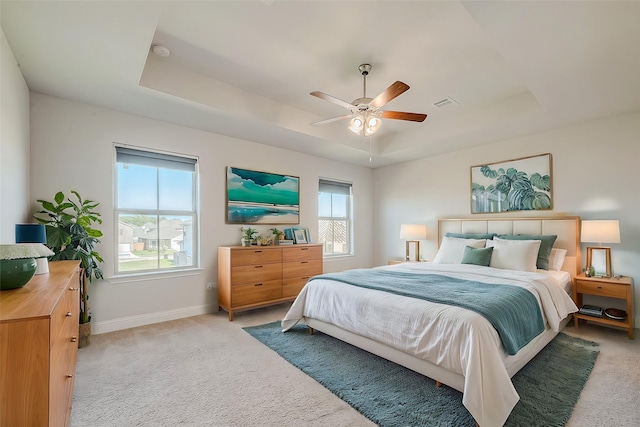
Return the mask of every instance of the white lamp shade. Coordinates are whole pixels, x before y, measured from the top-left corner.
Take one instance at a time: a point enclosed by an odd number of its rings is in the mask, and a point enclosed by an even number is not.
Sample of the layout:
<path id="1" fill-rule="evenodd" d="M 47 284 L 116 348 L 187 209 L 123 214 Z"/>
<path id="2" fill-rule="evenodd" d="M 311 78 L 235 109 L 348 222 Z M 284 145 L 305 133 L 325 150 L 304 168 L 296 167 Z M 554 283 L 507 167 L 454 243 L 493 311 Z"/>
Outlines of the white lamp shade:
<path id="1" fill-rule="evenodd" d="M 604 243 L 620 243 L 620 239 L 619 220 L 583 220 L 581 227 L 581 242 Z"/>
<path id="2" fill-rule="evenodd" d="M 402 224 L 400 231 L 400 239 L 413 241 L 416 240 L 427 240 L 427 229 L 426 225 L 422 224 Z"/>

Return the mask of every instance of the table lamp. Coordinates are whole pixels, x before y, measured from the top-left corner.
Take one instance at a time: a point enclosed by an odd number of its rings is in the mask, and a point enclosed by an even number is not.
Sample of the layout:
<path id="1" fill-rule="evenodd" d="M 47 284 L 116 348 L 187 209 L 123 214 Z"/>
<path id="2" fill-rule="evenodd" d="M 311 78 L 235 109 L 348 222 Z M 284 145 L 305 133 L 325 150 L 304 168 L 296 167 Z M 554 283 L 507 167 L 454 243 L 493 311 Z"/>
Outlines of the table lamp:
<path id="1" fill-rule="evenodd" d="M 33 248 L 40 254 L 36 259 L 37 266 L 35 274 L 45 274 L 49 272 L 47 256 L 55 255 L 52 251 L 44 245 L 47 242 L 45 225 L 41 224 L 15 224 L 15 237 L 16 243 L 32 243 Z"/>
<path id="2" fill-rule="evenodd" d="M 583 220 L 581 224 L 581 242 L 598 243 L 599 247 L 587 247 L 587 267 L 593 266 L 596 274 L 605 277 L 611 277 L 612 273 L 610 247 L 602 247 L 602 243 L 620 243 L 619 220 Z M 599 261 L 597 266 L 595 261 Z"/>
<path id="3" fill-rule="evenodd" d="M 415 243 L 416 248 L 415 253 L 415 261 L 419 261 L 420 255 L 420 244 L 419 240 L 427 240 L 427 229 L 426 225 L 422 224 L 402 224 L 400 231 L 400 239 L 406 240 L 406 253 L 405 260 L 410 261 L 410 243 Z"/>

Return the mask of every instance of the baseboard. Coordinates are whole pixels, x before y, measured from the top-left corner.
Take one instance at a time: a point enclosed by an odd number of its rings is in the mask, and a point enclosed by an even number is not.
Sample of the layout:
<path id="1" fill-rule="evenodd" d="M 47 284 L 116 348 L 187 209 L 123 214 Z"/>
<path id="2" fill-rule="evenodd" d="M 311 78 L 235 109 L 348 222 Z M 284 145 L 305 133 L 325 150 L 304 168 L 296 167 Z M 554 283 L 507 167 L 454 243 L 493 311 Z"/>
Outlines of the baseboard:
<path id="1" fill-rule="evenodd" d="M 189 317 L 203 314 L 212 313 L 218 310 L 218 306 L 208 305 L 201 305 L 166 311 L 150 313 L 146 314 L 121 318 L 100 322 L 92 322 L 92 334 L 94 335 L 116 331 L 141 326 Z"/>

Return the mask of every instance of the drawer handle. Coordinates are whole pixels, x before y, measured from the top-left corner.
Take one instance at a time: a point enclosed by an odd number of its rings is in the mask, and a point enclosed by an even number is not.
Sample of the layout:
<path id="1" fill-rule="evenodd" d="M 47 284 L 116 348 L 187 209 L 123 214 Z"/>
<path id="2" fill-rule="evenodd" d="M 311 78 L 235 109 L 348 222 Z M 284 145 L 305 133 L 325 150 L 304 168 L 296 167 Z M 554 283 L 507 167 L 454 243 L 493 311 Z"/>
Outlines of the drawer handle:
<path id="1" fill-rule="evenodd" d="M 307 261 L 301 261 L 301 264 L 306 264 L 309 262 Z"/>
<path id="2" fill-rule="evenodd" d="M 72 312 L 67 312 L 66 317 L 72 317 Z"/>
<path id="3" fill-rule="evenodd" d="M 305 277 L 300 278 L 303 280 L 307 280 L 311 277 L 307 276 Z"/>
<path id="4" fill-rule="evenodd" d="M 69 378 L 73 378 L 73 375 L 71 374 L 66 374 L 66 377 Z"/>
<path id="5" fill-rule="evenodd" d="M 69 287 L 69 290 L 72 291 L 78 290 L 80 288 Z"/>
<path id="6" fill-rule="evenodd" d="M 263 284 L 264 283 L 260 283 L 253 285 L 257 287 L 259 286 L 262 286 Z"/>
<path id="7" fill-rule="evenodd" d="M 261 265 L 258 265 L 254 266 L 254 268 L 263 268 L 263 266 Z"/>
<path id="8" fill-rule="evenodd" d="M 598 289 L 602 289 L 602 287 L 601 286 L 597 286 Z"/>
<path id="9" fill-rule="evenodd" d="M 302 251 L 304 251 L 308 250 L 308 248 L 301 248 Z"/>
<path id="10" fill-rule="evenodd" d="M 254 253 L 262 253 L 262 250 L 255 250 Z"/>
<path id="11" fill-rule="evenodd" d="M 78 337 L 74 336 L 71 338 L 71 342 L 77 342 L 77 338 Z"/>

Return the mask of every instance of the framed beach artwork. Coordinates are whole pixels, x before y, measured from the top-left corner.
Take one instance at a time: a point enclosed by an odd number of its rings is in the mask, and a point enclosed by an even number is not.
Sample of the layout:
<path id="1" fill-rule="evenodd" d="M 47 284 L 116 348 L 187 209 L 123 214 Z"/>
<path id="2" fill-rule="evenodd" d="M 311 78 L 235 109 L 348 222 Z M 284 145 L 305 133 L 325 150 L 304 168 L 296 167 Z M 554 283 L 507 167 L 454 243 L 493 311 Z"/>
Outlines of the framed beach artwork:
<path id="1" fill-rule="evenodd" d="M 552 210 L 552 157 L 550 153 L 546 154 L 493 163 L 484 164 L 471 167 L 471 213 L 490 213 L 533 210 Z"/>
<path id="2" fill-rule="evenodd" d="M 232 167 L 227 167 L 226 188 L 226 208 L 227 212 L 226 221 L 230 224 L 299 224 L 299 177 L 251 170 Z"/>

